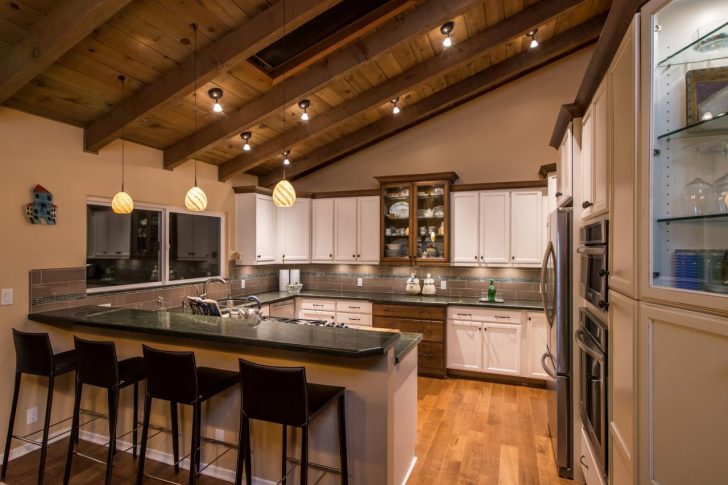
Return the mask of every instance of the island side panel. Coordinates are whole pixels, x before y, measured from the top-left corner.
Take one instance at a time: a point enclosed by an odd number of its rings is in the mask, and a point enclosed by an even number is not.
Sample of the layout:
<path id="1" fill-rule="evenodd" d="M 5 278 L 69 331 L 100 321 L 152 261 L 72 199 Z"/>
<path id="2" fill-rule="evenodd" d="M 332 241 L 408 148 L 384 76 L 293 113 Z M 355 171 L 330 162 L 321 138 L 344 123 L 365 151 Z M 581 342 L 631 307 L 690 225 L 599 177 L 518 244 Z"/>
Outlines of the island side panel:
<path id="1" fill-rule="evenodd" d="M 395 365 L 391 376 L 392 390 L 392 398 L 390 402 L 393 416 L 391 429 L 393 436 L 390 459 L 392 482 L 396 484 L 404 484 L 414 466 L 416 459 L 415 451 L 417 435 L 417 411 L 418 407 L 417 398 L 417 348 L 414 348 Z"/>

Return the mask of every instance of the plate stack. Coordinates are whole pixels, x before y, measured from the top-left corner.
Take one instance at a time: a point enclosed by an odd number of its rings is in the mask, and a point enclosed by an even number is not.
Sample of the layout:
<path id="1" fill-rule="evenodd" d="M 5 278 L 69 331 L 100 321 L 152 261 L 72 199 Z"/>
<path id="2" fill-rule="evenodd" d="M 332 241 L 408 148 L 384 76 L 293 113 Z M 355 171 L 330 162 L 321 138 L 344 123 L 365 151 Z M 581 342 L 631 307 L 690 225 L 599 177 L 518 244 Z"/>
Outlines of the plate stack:
<path id="1" fill-rule="evenodd" d="M 693 290 L 702 290 L 705 280 L 705 264 L 701 251 L 695 250 L 679 249 L 674 251 L 673 260 L 673 272 L 675 280 L 675 288 Z"/>

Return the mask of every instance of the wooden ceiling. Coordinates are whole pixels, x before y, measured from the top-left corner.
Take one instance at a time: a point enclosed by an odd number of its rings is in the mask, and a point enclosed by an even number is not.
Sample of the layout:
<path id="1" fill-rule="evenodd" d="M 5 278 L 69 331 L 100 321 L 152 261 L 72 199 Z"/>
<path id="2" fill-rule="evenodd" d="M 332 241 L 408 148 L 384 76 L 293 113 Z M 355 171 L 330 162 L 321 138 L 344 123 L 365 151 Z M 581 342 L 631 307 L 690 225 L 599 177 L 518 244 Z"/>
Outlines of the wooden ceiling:
<path id="1" fill-rule="evenodd" d="M 285 64 L 287 71 L 270 74 L 250 63 L 249 58 L 342 0 L 19 0 L 2 0 L 0 7 L 0 57 L 11 61 L 0 67 L 0 99 L 4 105 L 85 128 L 86 149 L 95 152 L 119 137 L 163 150 L 166 168 L 172 169 L 196 155 L 199 160 L 218 165 L 221 180 L 245 171 L 259 176 L 262 184 L 274 184 L 280 177 L 281 151 L 290 147 L 293 164 L 288 172 L 292 178 L 308 173 L 596 41 L 611 0 L 391 0 Z M 207 91 L 215 86 L 224 89 L 222 113 L 213 113 Z M 439 26 L 450 19 L 455 22 L 452 48 L 444 49 Z M 198 90 L 194 91 L 195 72 L 193 23 L 198 25 Z M 301 121 L 298 100 L 310 99 L 309 122 Z M 253 151 L 243 153 L 240 132 L 251 131 Z M 537 28 L 538 49 L 529 49 L 528 32 Z M 393 116 L 390 100 L 398 95 L 401 114 Z M 120 74 L 126 75 L 125 100 L 121 100 Z M 195 93 L 197 97 L 197 123 L 193 118 Z M 282 136 L 285 115 L 286 135 Z"/>

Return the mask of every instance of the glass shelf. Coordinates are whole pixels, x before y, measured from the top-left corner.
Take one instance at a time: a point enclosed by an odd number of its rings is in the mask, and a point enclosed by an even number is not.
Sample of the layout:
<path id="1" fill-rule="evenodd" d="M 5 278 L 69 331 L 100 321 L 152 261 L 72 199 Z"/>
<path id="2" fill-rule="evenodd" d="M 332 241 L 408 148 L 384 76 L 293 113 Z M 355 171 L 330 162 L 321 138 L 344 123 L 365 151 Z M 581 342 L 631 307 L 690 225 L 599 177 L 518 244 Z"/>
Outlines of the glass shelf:
<path id="1" fill-rule="evenodd" d="M 720 213 L 716 214 L 712 214 L 689 216 L 682 216 L 659 218 L 658 217 L 657 222 L 662 223 L 680 222 L 691 221 L 702 221 L 716 219 L 728 219 L 728 213 Z"/>
<path id="2" fill-rule="evenodd" d="M 688 138 L 700 136 L 715 135 L 728 135 L 728 113 L 723 113 L 710 120 L 701 121 L 697 123 L 669 132 L 658 137 L 658 140 Z"/>
<path id="3" fill-rule="evenodd" d="M 667 57 L 658 63 L 657 66 L 661 67 L 678 64 L 683 64 L 706 61 L 724 58 L 728 58 L 728 22 L 697 39 L 677 52 Z"/>

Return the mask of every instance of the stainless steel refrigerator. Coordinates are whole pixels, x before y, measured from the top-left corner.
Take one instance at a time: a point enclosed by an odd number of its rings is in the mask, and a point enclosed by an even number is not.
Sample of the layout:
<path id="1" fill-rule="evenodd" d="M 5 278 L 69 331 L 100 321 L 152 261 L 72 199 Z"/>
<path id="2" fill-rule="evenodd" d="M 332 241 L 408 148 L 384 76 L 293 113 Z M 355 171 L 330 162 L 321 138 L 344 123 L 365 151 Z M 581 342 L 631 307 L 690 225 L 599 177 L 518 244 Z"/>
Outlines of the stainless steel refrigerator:
<path id="1" fill-rule="evenodd" d="M 571 264 L 572 208 L 559 208 L 549 215 L 547 224 L 549 240 L 542 265 L 540 289 L 545 311 L 549 325 L 550 338 L 546 353 L 541 358 L 542 367 L 551 378 L 546 385 L 549 393 L 548 410 L 548 425 L 554 448 L 559 475 L 566 478 L 573 478 L 573 413 L 572 409 L 573 365 L 572 359 Z"/>

